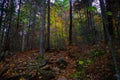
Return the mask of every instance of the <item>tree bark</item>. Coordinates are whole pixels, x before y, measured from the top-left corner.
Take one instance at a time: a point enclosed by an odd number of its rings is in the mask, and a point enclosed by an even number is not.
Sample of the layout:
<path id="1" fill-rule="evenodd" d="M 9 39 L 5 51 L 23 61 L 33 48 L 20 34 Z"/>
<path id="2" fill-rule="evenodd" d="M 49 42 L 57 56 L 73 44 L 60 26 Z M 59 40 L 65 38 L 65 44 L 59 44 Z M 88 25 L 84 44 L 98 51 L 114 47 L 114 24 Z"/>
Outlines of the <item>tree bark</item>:
<path id="1" fill-rule="evenodd" d="M 25 38 L 24 29 L 22 32 L 22 53 L 24 51 L 25 47 Z"/>
<path id="2" fill-rule="evenodd" d="M 3 10 L 5 2 L 5 0 L 3 0 L 2 4 L 1 5 L 1 10 L 0 21 L 0 30 L 1 28 L 3 16 Z M 1 33 L 1 29 L 0 31 Z"/>
<path id="3" fill-rule="evenodd" d="M 47 50 L 46 48 L 47 52 L 50 48 L 50 0 L 48 0 L 48 21 L 47 34 Z"/>
<path id="4" fill-rule="evenodd" d="M 41 20 L 42 24 L 41 22 L 40 34 L 40 54 L 42 58 L 44 55 L 44 34 L 45 26 L 46 12 L 46 0 L 43 0 L 42 2 L 41 15 L 42 13 Z"/>
<path id="5" fill-rule="evenodd" d="M 110 37 L 114 37 L 114 33 L 113 20 L 113 16 L 112 15 L 108 15 L 107 17 L 108 23 L 109 28 L 108 26 L 109 34 L 112 36 Z M 113 0 L 106 0 L 106 7 L 107 11 L 111 11 L 112 13 L 113 7 L 112 9 L 112 5 L 115 5 Z"/>
<path id="6" fill-rule="evenodd" d="M 106 27 L 108 27 L 108 23 L 107 18 L 106 9 L 104 3 L 104 1 L 102 0 L 98 0 L 100 1 L 101 9 L 103 21 L 104 25 L 105 23 L 105 28 L 107 39 L 108 37 L 109 46 L 112 56 L 114 64 L 117 77 L 117 80 L 120 80 L 120 76 L 118 67 L 117 62 L 116 56 L 115 53 L 113 46 L 111 35 L 110 36 L 109 29 Z"/>
<path id="7" fill-rule="evenodd" d="M 4 43 L 5 47 L 4 45 L 4 51 L 9 50 L 10 50 L 10 33 L 12 24 L 13 12 L 13 4 L 14 6 L 13 0 L 11 0 L 10 5 L 10 10 L 11 10 L 9 15 L 8 18 L 8 27 L 6 32 L 5 45 Z"/>
<path id="8" fill-rule="evenodd" d="M 70 21 L 69 34 L 69 45 L 73 44 L 72 43 L 72 28 L 73 24 L 72 19 L 72 0 L 69 1 L 70 7 L 70 14 L 69 12 L 70 16 Z"/>
<path id="9" fill-rule="evenodd" d="M 1 34 L 3 33 L 1 32 L 2 20 L 3 19 L 3 8 L 4 8 L 4 3 L 5 3 L 5 0 L 3 0 L 2 4 L 1 4 L 1 15 L 0 15 L 0 40 L 2 42 L 2 35 Z M 0 45 L 0 53 L 2 48 L 2 45 Z M 2 44 L 2 43 L 1 44 Z"/>

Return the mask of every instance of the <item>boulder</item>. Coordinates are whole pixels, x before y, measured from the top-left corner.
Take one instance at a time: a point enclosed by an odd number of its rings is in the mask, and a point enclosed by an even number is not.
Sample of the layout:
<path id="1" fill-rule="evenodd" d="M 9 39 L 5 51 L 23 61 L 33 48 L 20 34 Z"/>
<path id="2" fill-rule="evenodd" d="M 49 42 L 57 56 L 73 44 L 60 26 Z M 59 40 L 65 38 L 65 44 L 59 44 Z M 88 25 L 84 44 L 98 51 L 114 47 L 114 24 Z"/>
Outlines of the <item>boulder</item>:
<path id="1" fill-rule="evenodd" d="M 45 71 L 41 73 L 42 77 L 41 80 L 50 80 L 54 78 L 55 78 L 55 73 L 51 71 Z"/>
<path id="2" fill-rule="evenodd" d="M 53 69 L 52 67 L 52 71 L 56 73 L 54 74 L 59 74 L 60 73 L 60 69 L 58 67 L 54 67 Z"/>
<path id="3" fill-rule="evenodd" d="M 63 58 L 59 58 L 61 59 L 58 59 L 56 63 L 59 68 L 61 69 L 65 69 L 67 67 L 67 63 L 65 59 Z"/>
<path id="4" fill-rule="evenodd" d="M 51 70 L 50 65 L 46 65 L 42 67 L 39 69 L 46 70 Z"/>
<path id="5" fill-rule="evenodd" d="M 43 60 L 45 59 L 41 60 L 39 66 L 42 67 L 46 65 L 47 64 L 45 60 Z"/>
<path id="6" fill-rule="evenodd" d="M 56 80 L 68 80 L 68 79 L 64 77 L 63 78 L 59 78 Z"/>

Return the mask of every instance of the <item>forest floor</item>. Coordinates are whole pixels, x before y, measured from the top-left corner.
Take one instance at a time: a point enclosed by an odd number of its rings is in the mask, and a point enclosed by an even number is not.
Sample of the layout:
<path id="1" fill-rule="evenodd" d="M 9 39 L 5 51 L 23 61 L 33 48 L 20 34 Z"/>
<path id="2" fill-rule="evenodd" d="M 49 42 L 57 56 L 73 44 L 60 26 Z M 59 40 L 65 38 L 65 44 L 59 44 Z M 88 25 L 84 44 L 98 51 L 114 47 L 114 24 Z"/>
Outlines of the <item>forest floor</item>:
<path id="1" fill-rule="evenodd" d="M 105 45 L 100 43 L 100 44 L 89 46 L 87 44 L 83 44 L 78 47 L 79 46 L 69 46 L 64 50 L 60 50 L 54 51 L 56 50 L 50 50 L 50 51 L 45 53 L 44 57 L 44 61 L 39 55 L 39 51 L 37 50 L 32 50 L 19 53 L 17 53 L 11 56 L 7 56 L 4 60 L 0 61 L 0 80 L 117 80 L 115 79 L 117 75 L 116 73 L 115 75 L 114 64 L 112 59 L 112 55 L 110 54 L 109 47 Z M 116 47 L 116 52 L 119 68 L 120 70 L 120 48 Z M 40 62 L 41 60 L 42 62 L 42 63 Z"/>

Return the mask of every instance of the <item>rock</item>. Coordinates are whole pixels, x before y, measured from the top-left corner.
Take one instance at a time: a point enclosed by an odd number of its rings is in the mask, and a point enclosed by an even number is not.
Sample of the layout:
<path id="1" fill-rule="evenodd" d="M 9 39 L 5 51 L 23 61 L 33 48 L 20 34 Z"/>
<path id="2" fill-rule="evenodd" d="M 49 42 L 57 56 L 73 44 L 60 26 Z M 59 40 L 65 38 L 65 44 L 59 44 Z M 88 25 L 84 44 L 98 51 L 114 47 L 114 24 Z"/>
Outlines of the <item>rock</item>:
<path id="1" fill-rule="evenodd" d="M 65 69 L 67 65 L 67 63 L 64 58 L 59 58 L 61 59 L 58 59 L 56 63 L 59 68 L 61 69 Z"/>
<path id="2" fill-rule="evenodd" d="M 46 61 L 44 59 L 40 61 L 40 65 L 38 66 L 42 67 L 46 65 Z"/>
<path id="3" fill-rule="evenodd" d="M 50 67 L 50 65 L 46 65 L 40 68 L 43 70 L 51 70 Z"/>
<path id="4" fill-rule="evenodd" d="M 59 74 L 60 73 L 60 69 L 58 67 L 55 67 L 51 70 L 54 72 L 56 73 L 54 74 Z"/>
<path id="5" fill-rule="evenodd" d="M 4 54 L 4 56 L 8 56 L 9 55 L 9 51 L 6 51 Z"/>
<path id="6" fill-rule="evenodd" d="M 53 58 L 50 58 L 48 61 L 48 63 L 53 64 L 57 61 Z"/>
<path id="7" fill-rule="evenodd" d="M 72 80 L 81 80 L 76 78 L 75 78 Z"/>
<path id="8" fill-rule="evenodd" d="M 4 56 L 4 52 L 1 52 L 0 57 L 0 61 Z"/>
<path id="9" fill-rule="evenodd" d="M 5 51 L 4 56 L 12 55 L 15 54 L 9 51 Z"/>
<path id="10" fill-rule="evenodd" d="M 68 80 L 68 79 L 64 77 L 65 78 L 59 78 L 56 80 Z"/>
<path id="11" fill-rule="evenodd" d="M 45 72 L 41 73 L 42 77 L 41 80 L 50 80 L 54 78 L 55 77 L 55 73 L 51 71 L 43 71 Z"/>

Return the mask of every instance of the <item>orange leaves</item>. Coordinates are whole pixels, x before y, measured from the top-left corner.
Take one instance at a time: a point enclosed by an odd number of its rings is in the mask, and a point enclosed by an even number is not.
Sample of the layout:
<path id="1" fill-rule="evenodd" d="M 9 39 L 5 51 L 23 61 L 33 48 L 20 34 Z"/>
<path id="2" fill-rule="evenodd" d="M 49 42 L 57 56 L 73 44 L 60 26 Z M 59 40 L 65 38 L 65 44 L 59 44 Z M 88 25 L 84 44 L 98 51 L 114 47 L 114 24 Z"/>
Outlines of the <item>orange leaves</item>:
<path id="1" fill-rule="evenodd" d="M 14 67 L 16 65 L 13 63 L 9 65 L 11 66 L 9 67 Z"/>
<path id="2" fill-rule="evenodd" d="M 18 80 L 27 80 L 23 77 L 22 77 Z"/>
<path id="3" fill-rule="evenodd" d="M 45 53 L 45 55 L 44 56 L 47 63 L 48 64 L 42 67 L 42 69 L 39 65 L 41 64 L 36 59 L 38 55 L 37 51 L 28 51 L 14 55 L 9 58 L 5 59 L 6 62 L 0 62 L 0 72 L 3 69 L 6 64 L 9 64 L 7 68 L 9 68 L 8 69 L 4 75 L 2 75 L 6 78 L 26 74 L 30 75 L 29 74 L 33 77 L 35 76 L 40 79 L 44 77 L 41 75 L 41 71 L 43 72 L 47 70 L 48 72 L 48 69 L 54 72 L 55 72 L 55 80 L 67 78 L 69 80 L 74 80 L 72 76 L 70 75 L 75 74 L 78 72 L 80 72 L 80 77 L 85 79 L 86 80 L 95 78 L 97 80 L 111 80 L 107 78 L 110 77 L 114 75 L 114 68 L 112 59 L 110 54 L 107 53 L 101 57 L 102 58 L 97 58 L 97 56 L 94 60 L 93 56 L 92 58 L 90 52 L 94 50 L 98 49 L 102 50 L 103 49 L 107 52 L 109 52 L 106 50 L 108 50 L 107 46 L 101 44 L 99 45 L 94 45 L 90 47 L 86 44 L 82 44 L 78 47 L 79 46 L 68 46 L 67 45 L 66 50 L 60 50 L 56 51 L 54 50 L 50 52 Z M 56 61 L 60 59 L 60 58 L 64 58 L 64 59 L 67 63 L 67 65 L 65 69 L 61 69 L 57 66 Z M 21 80 L 25 80 L 24 76 L 18 79 Z M 119 61 L 120 56 L 119 54 L 117 54 L 117 57 Z M 79 65 L 82 66 L 80 65 L 84 66 L 81 68 L 82 70 L 79 69 Z M 120 52 L 118 48 L 117 53 L 118 53 Z M 104 77 L 102 76 L 105 75 Z M 78 64 L 77 62 L 78 60 Z M 37 74 L 39 75 L 36 75 Z"/>

